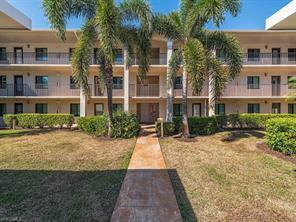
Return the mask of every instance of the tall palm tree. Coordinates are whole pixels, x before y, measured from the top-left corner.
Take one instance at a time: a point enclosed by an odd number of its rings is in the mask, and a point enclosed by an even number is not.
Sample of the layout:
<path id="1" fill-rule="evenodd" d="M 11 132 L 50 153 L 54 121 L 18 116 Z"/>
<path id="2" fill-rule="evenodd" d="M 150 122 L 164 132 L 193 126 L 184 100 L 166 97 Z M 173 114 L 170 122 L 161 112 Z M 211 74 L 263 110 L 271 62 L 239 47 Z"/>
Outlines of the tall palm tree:
<path id="1" fill-rule="evenodd" d="M 81 87 L 85 95 L 89 95 L 90 91 L 88 81 L 89 69 L 92 59 L 93 48 L 99 44 L 99 50 L 96 51 L 99 65 L 100 64 L 99 72 L 103 78 L 107 91 L 109 126 L 108 135 L 111 136 L 111 126 L 113 117 L 112 106 L 113 72 L 113 66 L 116 48 L 121 44 L 127 51 L 130 62 L 135 52 L 139 57 L 139 75 L 145 75 L 148 71 L 149 67 L 150 49 L 150 40 L 152 33 L 152 13 L 149 4 L 144 0 L 124 0 L 117 5 L 114 0 L 43 0 L 43 7 L 51 25 L 57 32 L 58 37 L 62 40 L 66 40 L 66 28 L 67 20 L 71 17 L 83 18 L 84 24 L 80 31 L 80 34 L 76 48 L 72 58 L 73 77 L 77 85 Z"/>
<path id="2" fill-rule="evenodd" d="M 293 92 L 288 95 L 286 101 L 295 101 L 296 97 L 296 90 L 295 92 L 296 86 L 296 77 L 293 77 L 289 78 L 288 84 L 290 89 L 293 89 Z"/>
<path id="3" fill-rule="evenodd" d="M 168 75 L 169 87 L 173 87 L 173 83 L 176 73 L 180 69 L 183 61 L 182 86 L 182 107 L 183 109 L 182 126 L 183 137 L 189 137 L 189 132 L 187 110 L 187 93 L 188 83 L 191 84 L 193 90 L 196 94 L 200 94 L 206 79 L 209 79 L 210 85 L 214 86 L 210 90 L 209 102 L 212 109 L 214 109 L 213 102 L 216 98 L 220 96 L 229 78 L 234 78 L 240 71 L 242 64 L 242 54 L 237 39 L 223 32 L 219 31 L 212 32 L 205 30 L 205 25 L 211 21 L 218 27 L 225 19 L 224 14 L 229 13 L 236 16 L 240 8 L 240 0 L 180 0 L 180 6 L 179 11 L 173 12 L 166 16 L 162 15 L 155 15 L 153 22 L 154 30 L 159 33 L 176 42 L 180 43 L 180 47 L 174 51 L 169 64 Z M 221 62 L 215 55 L 216 50 L 223 54 L 225 61 Z M 168 97 L 168 104 L 172 106 L 172 97 Z M 225 62 L 228 66 L 223 66 Z"/>

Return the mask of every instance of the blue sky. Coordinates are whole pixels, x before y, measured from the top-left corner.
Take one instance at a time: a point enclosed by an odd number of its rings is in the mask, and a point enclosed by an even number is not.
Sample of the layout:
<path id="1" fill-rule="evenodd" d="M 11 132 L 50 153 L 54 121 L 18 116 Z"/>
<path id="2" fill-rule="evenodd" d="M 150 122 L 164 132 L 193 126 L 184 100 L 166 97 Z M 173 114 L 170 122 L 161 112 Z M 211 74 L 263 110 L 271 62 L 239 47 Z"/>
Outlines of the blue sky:
<path id="1" fill-rule="evenodd" d="M 231 16 L 227 16 L 226 20 L 220 28 L 226 30 L 239 30 L 244 29 L 248 30 L 252 29 L 253 30 L 264 29 L 265 25 L 265 19 L 267 18 L 284 6 L 292 0 L 242 0 L 243 4 L 242 9 L 240 13 L 236 18 L 232 18 Z M 47 23 L 47 19 L 44 17 L 41 5 L 42 0 L 6 0 L 20 10 L 26 15 L 32 19 L 32 23 L 33 29 L 44 29 L 49 28 L 49 24 Z M 177 9 L 179 4 L 179 0 L 150 0 L 153 11 L 157 12 L 161 12 L 165 13 Z M 81 21 L 76 19 L 72 19 L 68 24 L 67 28 L 76 29 L 80 27 Z M 213 25 L 208 25 L 208 28 L 213 29 Z"/>

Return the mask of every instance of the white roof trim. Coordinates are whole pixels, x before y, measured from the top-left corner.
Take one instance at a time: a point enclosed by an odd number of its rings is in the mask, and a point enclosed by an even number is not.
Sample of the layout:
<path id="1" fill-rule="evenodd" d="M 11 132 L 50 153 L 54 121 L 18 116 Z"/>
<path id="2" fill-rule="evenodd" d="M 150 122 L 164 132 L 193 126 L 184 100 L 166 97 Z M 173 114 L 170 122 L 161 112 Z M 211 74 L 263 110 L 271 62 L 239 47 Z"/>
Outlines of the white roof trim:
<path id="1" fill-rule="evenodd" d="M 0 0 L 0 12 L 1 12 L 9 17 L 14 21 L 19 24 L 19 27 L 12 27 L 15 28 L 20 28 L 32 30 L 32 22 L 30 18 L 29 18 L 20 11 L 14 7 L 5 0 Z M 8 26 L 6 27 L 0 27 L 1 28 L 12 28 Z"/>
<path id="2" fill-rule="evenodd" d="M 271 16 L 267 19 L 266 20 L 266 24 L 265 26 L 266 30 L 277 29 L 296 29 L 296 28 L 295 24 L 294 27 L 289 27 L 281 26 L 281 23 L 286 21 L 290 18 L 289 17 L 296 14 L 296 0 L 294 0 L 288 4 Z"/>

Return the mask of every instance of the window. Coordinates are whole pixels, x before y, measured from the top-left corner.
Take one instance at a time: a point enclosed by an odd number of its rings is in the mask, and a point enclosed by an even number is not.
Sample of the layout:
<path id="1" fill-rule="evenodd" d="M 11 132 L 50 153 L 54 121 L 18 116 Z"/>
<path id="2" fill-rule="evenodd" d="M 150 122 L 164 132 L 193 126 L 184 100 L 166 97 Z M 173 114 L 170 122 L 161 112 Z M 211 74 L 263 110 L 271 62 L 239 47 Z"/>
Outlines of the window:
<path id="1" fill-rule="evenodd" d="M 182 76 L 177 76 L 175 79 L 174 85 L 174 89 L 182 89 Z"/>
<path id="2" fill-rule="evenodd" d="M 48 76 L 36 76 L 35 79 L 35 88 L 38 89 L 48 89 Z"/>
<path id="3" fill-rule="evenodd" d="M 225 56 L 225 54 L 220 50 L 216 50 L 216 56 L 219 60 L 220 61 L 223 63 L 226 61 Z"/>
<path id="4" fill-rule="evenodd" d="M 116 112 L 124 110 L 123 109 L 123 104 L 113 104 L 113 111 Z"/>
<path id="5" fill-rule="evenodd" d="M 158 48 L 152 48 L 151 51 L 151 64 L 154 65 L 159 65 L 160 63 L 160 49 Z"/>
<path id="6" fill-rule="evenodd" d="M 192 104 L 192 116 L 201 116 L 201 104 L 199 103 L 195 103 L 197 104 Z"/>
<path id="7" fill-rule="evenodd" d="M 80 104 L 70 104 L 70 113 L 76 117 L 80 116 Z"/>
<path id="8" fill-rule="evenodd" d="M 296 103 L 294 104 L 288 104 L 288 113 L 291 114 L 296 114 Z"/>
<path id="9" fill-rule="evenodd" d="M 0 103 L 0 114 L 1 118 L 5 113 L 6 115 L 6 104 Z"/>
<path id="10" fill-rule="evenodd" d="M 260 77 L 258 76 L 249 76 L 248 75 L 247 80 L 248 89 L 259 89 L 260 87 Z"/>
<path id="11" fill-rule="evenodd" d="M 69 48 L 69 60 L 71 61 L 72 56 L 74 52 L 75 48 Z"/>
<path id="12" fill-rule="evenodd" d="M 37 48 L 35 49 L 36 53 L 36 61 L 48 61 L 48 53 L 47 48 Z"/>
<path id="13" fill-rule="evenodd" d="M 113 77 L 113 89 L 123 89 L 123 77 Z"/>
<path id="14" fill-rule="evenodd" d="M 182 104 L 174 104 L 173 107 L 173 116 L 182 116 L 183 113 Z"/>
<path id="15" fill-rule="evenodd" d="M 95 113 L 94 111 L 95 115 L 103 115 L 104 111 L 104 105 L 102 103 L 99 103 L 95 104 Z"/>
<path id="16" fill-rule="evenodd" d="M 225 111 L 225 104 L 215 104 L 215 114 L 218 115 L 225 115 L 226 114 Z"/>
<path id="17" fill-rule="evenodd" d="M 248 49 L 248 61 L 253 62 L 260 61 L 260 49 Z"/>
<path id="18" fill-rule="evenodd" d="M 94 48 L 94 59 L 93 64 L 99 64 L 99 57 L 98 52 L 99 54 L 99 49 L 98 48 Z"/>
<path id="19" fill-rule="evenodd" d="M 0 89 L 6 89 L 6 84 L 7 84 L 6 80 L 6 76 L 2 75 L 1 77 L 0 75 Z"/>
<path id="20" fill-rule="evenodd" d="M 35 113 L 44 114 L 48 113 L 48 108 L 47 104 L 42 103 L 39 103 L 35 104 Z"/>
<path id="21" fill-rule="evenodd" d="M 256 103 L 252 104 L 248 104 L 248 113 L 260 113 L 260 104 Z"/>
<path id="22" fill-rule="evenodd" d="M 79 88 L 76 84 L 72 76 L 70 76 L 70 89 L 79 89 Z"/>
<path id="23" fill-rule="evenodd" d="M 281 104 L 279 103 L 272 103 L 272 113 L 275 114 L 280 114 L 281 112 Z"/>
<path id="24" fill-rule="evenodd" d="M 288 89 L 296 89 L 296 76 L 288 76 Z"/>
<path id="25" fill-rule="evenodd" d="M 293 62 L 294 61 L 295 63 L 296 59 L 296 48 L 289 48 L 288 51 L 288 61 Z"/>
<path id="26" fill-rule="evenodd" d="M 19 114 L 23 113 L 23 104 L 21 103 L 15 103 L 15 107 L 14 114 Z"/>
<path id="27" fill-rule="evenodd" d="M 115 64 L 122 64 L 123 62 L 123 54 L 122 49 L 115 49 Z"/>
<path id="28" fill-rule="evenodd" d="M 0 61 L 4 61 L 7 60 L 6 53 L 6 48 L 4 47 L 0 47 Z"/>

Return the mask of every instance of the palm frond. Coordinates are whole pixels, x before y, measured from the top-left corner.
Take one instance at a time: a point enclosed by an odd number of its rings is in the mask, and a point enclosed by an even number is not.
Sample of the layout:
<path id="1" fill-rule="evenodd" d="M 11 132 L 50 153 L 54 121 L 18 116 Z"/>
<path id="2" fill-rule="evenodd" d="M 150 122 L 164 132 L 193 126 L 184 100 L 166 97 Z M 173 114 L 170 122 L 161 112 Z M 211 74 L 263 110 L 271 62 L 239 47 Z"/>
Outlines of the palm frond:
<path id="1" fill-rule="evenodd" d="M 98 33 L 98 38 L 100 43 L 100 47 L 104 54 L 107 61 L 107 63 L 113 63 L 115 55 L 114 48 L 115 50 L 119 42 L 118 35 L 119 37 L 119 33 L 120 19 L 118 15 L 118 9 L 115 4 L 113 0 L 100 0 L 102 1 L 98 1 L 95 20 L 95 25 L 97 29 Z"/>
<path id="2" fill-rule="evenodd" d="M 153 31 L 158 34 L 161 35 L 165 36 L 167 39 L 174 40 L 178 40 L 182 39 L 182 23 L 179 23 L 178 24 L 176 16 L 177 17 L 176 13 L 172 13 L 169 15 L 155 14 L 153 17 Z"/>
<path id="3" fill-rule="evenodd" d="M 96 4 L 96 0 L 43 0 L 42 5 L 43 8 L 46 16 L 53 29 L 57 30 L 57 34 L 60 39 L 65 40 L 66 38 L 65 34 L 66 30 L 67 19 L 68 19 L 73 16 L 74 17 L 83 17 L 87 19 L 89 19 L 95 15 Z"/>
<path id="4" fill-rule="evenodd" d="M 199 95 L 201 91 L 203 86 L 206 75 L 205 68 L 206 57 L 204 48 L 202 44 L 198 39 L 193 39 L 193 38 L 188 40 L 184 46 L 183 56 L 184 58 L 184 65 L 188 74 L 188 80 L 192 87 L 194 92 Z"/>
<path id="5" fill-rule="evenodd" d="M 89 76 L 89 66 L 92 60 L 92 52 L 93 46 L 97 37 L 97 33 L 94 25 L 94 21 L 89 19 L 81 30 L 81 34 L 78 40 L 78 42 L 75 50 L 72 57 L 72 62 L 71 60 L 72 66 L 73 76 L 75 83 L 79 86 L 83 88 L 84 94 L 89 95 L 88 74 Z"/>
<path id="6" fill-rule="evenodd" d="M 223 57 L 223 62 L 225 62 L 228 66 L 228 73 L 229 77 L 233 79 L 234 78 L 239 74 L 242 67 L 243 61 L 243 54 L 241 49 L 240 44 L 237 38 L 231 35 L 221 31 L 204 31 L 200 32 L 195 32 L 195 37 L 201 40 L 204 45 L 206 45 L 207 50 L 213 50 L 217 51 L 217 56 Z"/>
<path id="7" fill-rule="evenodd" d="M 174 50 L 171 57 L 169 61 L 168 70 L 168 77 L 167 77 L 169 81 L 170 86 L 172 87 L 174 83 L 177 73 L 179 70 L 182 64 L 183 60 L 182 50 L 178 49 L 176 50 Z"/>

